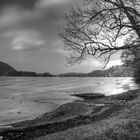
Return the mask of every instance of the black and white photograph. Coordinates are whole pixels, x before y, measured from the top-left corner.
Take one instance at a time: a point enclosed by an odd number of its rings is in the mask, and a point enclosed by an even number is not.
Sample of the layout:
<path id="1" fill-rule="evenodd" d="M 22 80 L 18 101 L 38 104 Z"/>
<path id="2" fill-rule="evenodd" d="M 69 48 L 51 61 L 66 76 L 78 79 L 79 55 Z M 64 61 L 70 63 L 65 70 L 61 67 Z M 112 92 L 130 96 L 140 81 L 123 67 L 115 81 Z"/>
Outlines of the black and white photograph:
<path id="1" fill-rule="evenodd" d="M 0 0 L 0 140 L 140 140 L 140 0 Z"/>

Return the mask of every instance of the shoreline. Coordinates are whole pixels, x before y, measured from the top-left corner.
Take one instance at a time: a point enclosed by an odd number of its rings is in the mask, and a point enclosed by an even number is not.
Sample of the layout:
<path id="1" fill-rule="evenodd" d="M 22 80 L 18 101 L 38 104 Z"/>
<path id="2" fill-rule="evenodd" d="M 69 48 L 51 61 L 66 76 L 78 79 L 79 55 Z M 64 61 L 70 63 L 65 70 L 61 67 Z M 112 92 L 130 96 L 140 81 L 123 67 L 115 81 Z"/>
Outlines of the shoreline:
<path id="1" fill-rule="evenodd" d="M 56 99 L 56 101 L 50 102 L 50 101 L 48 98 L 47 100 L 45 99 L 46 102 L 45 103 L 46 105 L 45 106 L 42 104 L 40 104 L 37 103 L 40 102 L 40 99 L 34 103 L 30 102 L 32 103 L 27 103 L 23 101 L 18 101 L 18 98 L 15 100 L 18 104 L 17 104 L 17 108 L 19 107 L 18 105 L 19 104 L 20 105 L 21 103 L 21 108 L 23 105 L 24 110 L 19 111 L 19 109 L 15 109 L 13 109 L 10 113 L 10 111 L 6 113 L 2 116 L 2 115 L 1 113 L 2 118 L 1 116 L 0 130 L 3 127 L 13 127 L 9 125 L 11 124 L 18 123 L 25 121 L 28 121 L 33 120 L 38 117 L 41 116 L 46 113 L 53 111 L 59 107 L 60 106 L 64 104 L 69 103 L 73 101 L 78 99 L 78 97 L 72 97 L 68 98 L 71 95 L 67 95 L 67 98 L 66 99 Z M 32 112 L 28 112 L 32 109 L 28 108 L 33 104 L 38 104 L 38 106 L 39 106 L 39 107 L 35 109 L 34 107 L 32 110 Z M 6 116 L 10 115 L 13 115 L 14 113 L 14 117 L 12 116 L 12 118 Z M 23 111 L 26 110 L 28 111 Z M 5 114 L 5 118 L 4 116 Z M 29 116 L 26 116 L 27 115 Z"/>
<path id="2" fill-rule="evenodd" d="M 134 91 L 129 91 L 121 94 L 115 95 L 106 96 L 102 94 L 88 93 L 90 94 L 84 93 L 86 94 L 77 94 L 71 95 L 84 99 L 82 100 L 77 100 L 61 105 L 53 111 L 44 114 L 32 120 L 28 120 L 11 124 L 12 128 L 8 128 L 0 129 L 0 134 L 3 138 L 4 139 L 8 138 L 12 140 L 12 139 L 17 138 L 15 139 L 23 140 L 31 138 L 36 139 L 37 137 L 41 137 L 52 134 L 62 132 L 60 131 L 65 131 L 69 129 L 83 125 L 89 124 L 91 123 L 100 121 L 106 119 L 112 115 L 113 114 L 118 112 L 124 108 L 128 102 L 130 102 L 133 100 L 137 99 L 139 90 L 132 90 Z"/>

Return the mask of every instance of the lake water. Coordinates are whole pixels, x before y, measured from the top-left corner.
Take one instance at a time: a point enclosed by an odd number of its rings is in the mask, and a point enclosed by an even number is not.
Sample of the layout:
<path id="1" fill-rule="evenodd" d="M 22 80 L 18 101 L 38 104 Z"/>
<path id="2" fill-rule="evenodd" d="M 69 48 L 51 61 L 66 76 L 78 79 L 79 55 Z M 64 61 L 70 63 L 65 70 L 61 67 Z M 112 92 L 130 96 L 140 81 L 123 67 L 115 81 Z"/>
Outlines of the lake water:
<path id="1" fill-rule="evenodd" d="M 96 93 L 103 93 L 106 95 L 118 94 L 131 89 L 136 89 L 137 87 L 134 83 L 132 79 L 133 78 L 100 78 L 90 77 L 92 78 L 86 77 L 34 77 L 28 78 L 30 77 L 0 77 L 0 125 L 4 125 L 6 124 L 15 122 L 36 117 L 43 113 L 53 110 L 60 105 L 71 101 L 76 99 L 76 97 L 69 96 L 74 93 L 87 93 L 91 92 Z"/>

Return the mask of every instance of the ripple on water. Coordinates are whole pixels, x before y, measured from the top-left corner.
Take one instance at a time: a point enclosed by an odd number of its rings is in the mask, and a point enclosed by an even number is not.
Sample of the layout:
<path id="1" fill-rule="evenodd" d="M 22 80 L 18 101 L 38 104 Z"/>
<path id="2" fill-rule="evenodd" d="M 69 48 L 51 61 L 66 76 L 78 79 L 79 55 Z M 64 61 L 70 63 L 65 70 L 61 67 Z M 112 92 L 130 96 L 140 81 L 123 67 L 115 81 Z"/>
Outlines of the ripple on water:
<path id="1" fill-rule="evenodd" d="M 60 105 L 74 100 L 78 98 L 72 97 L 71 98 L 70 94 L 77 93 L 102 93 L 108 95 L 120 93 L 124 91 L 126 91 L 130 89 L 136 89 L 136 85 L 133 83 L 132 78 L 109 78 L 83 77 L 77 78 L 79 77 L 71 78 L 73 77 L 67 78 L 68 77 L 58 78 L 52 78 L 42 77 L 42 78 L 14 77 L 6 78 L 8 77 L 2 77 L 0 80 L 0 124 L 5 123 L 9 123 L 26 119 L 29 119 L 33 117 L 49 111 L 53 110 Z"/>

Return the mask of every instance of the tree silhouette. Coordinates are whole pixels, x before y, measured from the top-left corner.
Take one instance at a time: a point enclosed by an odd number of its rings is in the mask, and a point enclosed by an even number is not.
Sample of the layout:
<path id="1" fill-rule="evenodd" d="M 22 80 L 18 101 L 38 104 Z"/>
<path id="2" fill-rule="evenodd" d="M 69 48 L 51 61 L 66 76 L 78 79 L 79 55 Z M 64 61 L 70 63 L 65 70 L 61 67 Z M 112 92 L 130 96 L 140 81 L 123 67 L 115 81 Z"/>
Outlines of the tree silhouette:
<path id="1" fill-rule="evenodd" d="M 71 52 L 68 58 L 68 64 L 73 64 L 78 63 L 85 59 L 87 55 L 91 55 L 97 58 L 104 58 L 106 65 L 109 61 L 111 55 L 120 50 L 124 50 L 132 48 L 136 49 L 140 47 L 140 0 L 86 0 L 80 3 L 80 5 L 74 6 L 72 10 L 65 15 L 65 22 L 62 28 L 60 28 L 60 36 L 63 40 L 65 44 L 65 49 Z"/>

